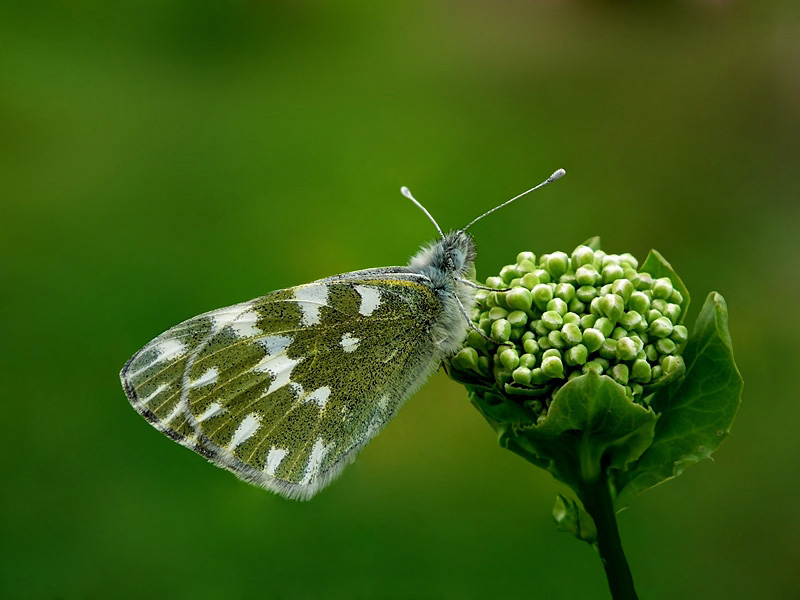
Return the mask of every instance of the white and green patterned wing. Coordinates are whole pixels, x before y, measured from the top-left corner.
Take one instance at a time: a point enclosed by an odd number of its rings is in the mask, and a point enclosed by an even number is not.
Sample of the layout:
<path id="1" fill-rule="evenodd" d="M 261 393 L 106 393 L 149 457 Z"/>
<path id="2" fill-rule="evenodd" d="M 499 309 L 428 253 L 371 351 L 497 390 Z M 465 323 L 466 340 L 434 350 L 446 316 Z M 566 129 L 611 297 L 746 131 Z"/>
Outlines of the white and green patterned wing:
<path id="1" fill-rule="evenodd" d="M 133 407 L 161 432 L 242 478 L 291 498 L 309 498 L 339 474 L 365 444 L 379 432 L 438 365 L 441 356 L 430 330 L 443 307 L 425 278 L 402 272 L 376 270 L 358 272 L 272 293 L 259 299 L 200 315 L 167 331 L 138 352 L 121 371 L 123 386 Z"/>

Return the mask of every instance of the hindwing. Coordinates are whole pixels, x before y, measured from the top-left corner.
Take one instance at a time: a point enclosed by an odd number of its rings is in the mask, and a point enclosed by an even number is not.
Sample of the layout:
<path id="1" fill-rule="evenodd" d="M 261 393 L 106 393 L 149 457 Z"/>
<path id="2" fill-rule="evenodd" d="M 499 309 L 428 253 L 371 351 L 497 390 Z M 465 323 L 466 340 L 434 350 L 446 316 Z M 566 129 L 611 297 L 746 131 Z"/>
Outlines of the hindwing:
<path id="1" fill-rule="evenodd" d="M 179 324 L 150 342 L 129 361 L 121 372 L 122 383 L 133 407 L 163 433 L 246 480 L 293 498 L 309 498 L 334 478 L 381 429 L 436 368 L 442 355 L 430 333 L 443 307 L 426 278 L 399 268 L 356 272 L 278 291 L 255 300 L 210 312 Z"/>

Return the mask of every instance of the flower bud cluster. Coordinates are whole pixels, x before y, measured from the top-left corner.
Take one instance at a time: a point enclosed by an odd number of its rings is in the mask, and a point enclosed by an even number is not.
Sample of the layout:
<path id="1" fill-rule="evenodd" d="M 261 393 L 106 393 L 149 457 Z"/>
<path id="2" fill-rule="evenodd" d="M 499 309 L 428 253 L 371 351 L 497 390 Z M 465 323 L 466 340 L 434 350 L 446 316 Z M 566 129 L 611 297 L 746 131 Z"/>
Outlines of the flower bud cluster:
<path id="1" fill-rule="evenodd" d="M 624 387 L 634 402 L 645 403 L 649 400 L 648 388 L 683 372 L 685 368 L 680 353 L 688 338 L 686 327 L 680 324 L 684 299 L 668 277 L 654 279 L 648 272 L 638 272 L 638 261 L 630 254 L 609 254 L 581 244 L 570 254 L 555 252 L 537 258 L 532 252 L 520 252 L 515 263 L 502 268 L 499 275 L 486 279 L 486 286 L 499 291 L 478 290 L 473 320 L 484 336 L 471 330 L 466 345 L 450 362 L 454 368 L 497 384 L 505 393 L 528 396 L 525 402 L 542 421 L 556 391 L 568 380 L 590 371 L 609 376 Z"/>

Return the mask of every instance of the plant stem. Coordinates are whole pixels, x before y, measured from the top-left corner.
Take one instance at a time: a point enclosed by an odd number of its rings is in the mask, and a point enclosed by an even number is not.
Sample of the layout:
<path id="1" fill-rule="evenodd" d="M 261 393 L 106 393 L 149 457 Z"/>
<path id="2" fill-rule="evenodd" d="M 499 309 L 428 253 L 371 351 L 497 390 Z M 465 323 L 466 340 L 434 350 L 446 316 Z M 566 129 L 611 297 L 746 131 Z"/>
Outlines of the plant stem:
<path id="1" fill-rule="evenodd" d="M 613 600 L 637 600 L 638 597 L 635 590 L 631 573 L 623 551 L 615 517 L 615 513 L 605 471 L 604 469 L 600 476 L 590 481 L 582 481 L 581 486 L 581 497 L 585 510 L 590 514 L 594 521 L 597 529 L 597 545 L 604 567 Z"/>

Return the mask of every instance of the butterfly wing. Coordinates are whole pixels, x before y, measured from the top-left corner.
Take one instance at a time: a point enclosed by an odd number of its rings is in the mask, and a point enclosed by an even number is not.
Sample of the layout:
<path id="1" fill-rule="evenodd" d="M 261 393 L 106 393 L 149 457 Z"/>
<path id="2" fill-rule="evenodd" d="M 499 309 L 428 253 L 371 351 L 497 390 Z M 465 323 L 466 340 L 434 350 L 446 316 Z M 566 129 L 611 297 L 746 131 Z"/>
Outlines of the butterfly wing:
<path id="1" fill-rule="evenodd" d="M 436 367 L 442 356 L 431 331 L 443 306 L 427 279 L 399 267 L 355 272 L 272 293 L 256 300 L 203 314 L 170 329 L 135 354 L 120 373 L 123 386 L 133 407 L 160 431 L 241 478 L 291 498 L 309 498 L 339 474 L 394 415 L 405 400 L 418 389 Z"/>

